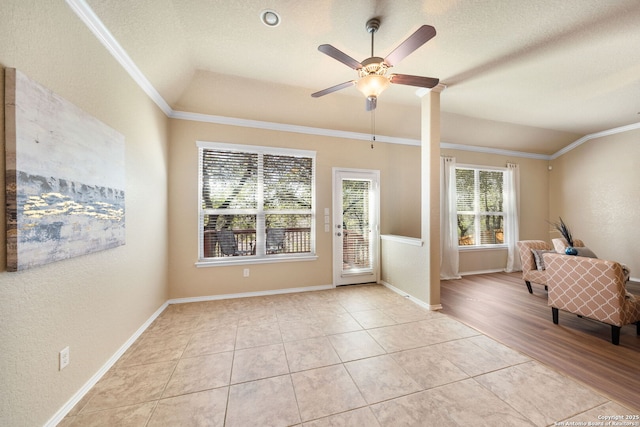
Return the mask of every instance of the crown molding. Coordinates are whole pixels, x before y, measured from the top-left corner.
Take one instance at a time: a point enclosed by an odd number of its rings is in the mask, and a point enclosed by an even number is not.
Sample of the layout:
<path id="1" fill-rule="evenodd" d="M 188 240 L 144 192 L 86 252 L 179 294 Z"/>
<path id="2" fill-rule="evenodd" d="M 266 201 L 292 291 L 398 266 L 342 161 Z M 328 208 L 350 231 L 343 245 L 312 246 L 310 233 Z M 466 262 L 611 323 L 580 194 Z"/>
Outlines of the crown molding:
<path id="1" fill-rule="evenodd" d="M 367 133 L 362 133 L 304 126 L 279 123 L 229 117 L 204 114 L 180 111 L 172 111 L 169 117 L 175 119 L 186 120 L 243 127 L 254 128 L 274 131 L 298 133 L 311 135 L 369 141 L 372 141 L 372 135 Z M 397 144 L 412 145 L 420 146 L 421 140 L 380 135 L 375 135 L 375 142 L 381 142 Z"/>
<path id="2" fill-rule="evenodd" d="M 358 140 L 371 141 L 372 137 L 370 134 L 311 127 L 253 120 L 180 111 L 172 111 L 169 117 L 173 119 L 202 122 L 275 131 L 297 133 L 320 136 Z M 473 146 L 440 142 L 440 148 L 450 149 L 508 156 L 513 157 L 519 157 L 545 160 L 549 160 L 551 156 L 541 154 L 522 152 L 511 150 L 498 149 L 478 146 Z M 406 145 L 421 146 L 421 140 L 380 135 L 376 135 L 375 142 L 381 142 Z"/>
<path id="3" fill-rule="evenodd" d="M 277 123 L 186 112 L 173 110 L 130 58 L 126 52 L 91 8 L 84 0 L 65 0 L 68 5 L 122 66 L 125 70 L 158 107 L 170 118 L 261 129 L 284 132 L 290 132 L 321 136 L 350 139 L 372 141 L 371 134 L 335 130 Z M 544 160 L 553 160 L 577 147 L 589 140 L 619 133 L 640 129 L 640 122 L 587 135 L 551 155 L 546 155 L 499 149 L 441 142 L 439 147 L 458 150 Z M 420 146 L 421 140 L 380 135 L 375 135 L 375 142 Z M 439 84 L 431 90 L 441 92 L 446 89 L 447 85 Z M 419 96 L 423 96 L 430 90 L 421 88 L 415 93 Z"/>
<path id="4" fill-rule="evenodd" d="M 473 146 L 441 142 L 440 147 L 442 148 L 482 153 L 500 155 L 515 157 L 535 159 L 540 160 L 550 160 L 552 156 L 542 154 L 523 152 L 512 150 L 500 149 L 478 146 Z"/>
<path id="5" fill-rule="evenodd" d="M 140 87 L 167 116 L 170 116 L 172 109 L 148 80 L 132 60 L 91 8 L 84 0 L 65 0 L 69 6 L 96 37 L 106 48 Z"/>
<path id="6" fill-rule="evenodd" d="M 586 135 L 567 146 L 550 156 L 550 160 L 553 160 L 581 145 L 586 142 L 590 140 L 625 132 L 640 129 L 640 122 L 637 123 L 623 126 L 590 134 Z"/>

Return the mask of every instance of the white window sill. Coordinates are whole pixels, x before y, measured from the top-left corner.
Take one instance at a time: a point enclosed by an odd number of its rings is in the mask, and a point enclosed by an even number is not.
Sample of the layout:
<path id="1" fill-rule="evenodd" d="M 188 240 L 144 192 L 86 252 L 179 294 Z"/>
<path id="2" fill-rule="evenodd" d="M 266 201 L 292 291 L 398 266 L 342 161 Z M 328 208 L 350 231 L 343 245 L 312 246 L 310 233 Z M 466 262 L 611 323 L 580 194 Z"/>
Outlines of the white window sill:
<path id="1" fill-rule="evenodd" d="M 258 258 L 250 256 L 244 256 L 230 257 L 222 259 L 208 260 L 200 260 L 195 263 L 196 267 L 201 268 L 223 266 L 257 264 L 265 264 L 285 262 L 314 261 L 318 259 L 318 255 L 308 254 L 302 255 L 277 255 L 268 257 Z"/>

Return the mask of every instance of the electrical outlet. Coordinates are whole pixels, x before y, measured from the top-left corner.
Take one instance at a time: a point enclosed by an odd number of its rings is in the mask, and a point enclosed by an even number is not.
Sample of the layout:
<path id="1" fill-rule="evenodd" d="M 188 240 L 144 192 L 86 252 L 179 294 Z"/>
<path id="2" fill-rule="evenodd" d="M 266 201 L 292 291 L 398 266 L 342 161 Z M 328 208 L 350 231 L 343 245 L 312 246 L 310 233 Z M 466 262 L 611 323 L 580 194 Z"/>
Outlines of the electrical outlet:
<path id="1" fill-rule="evenodd" d="M 70 362 L 70 350 L 68 346 L 67 346 L 59 352 L 59 370 L 63 370 L 66 366 L 67 367 Z"/>
<path id="2" fill-rule="evenodd" d="M 243 277 L 249 277 L 250 275 L 250 270 L 249 268 L 245 268 L 243 271 Z"/>

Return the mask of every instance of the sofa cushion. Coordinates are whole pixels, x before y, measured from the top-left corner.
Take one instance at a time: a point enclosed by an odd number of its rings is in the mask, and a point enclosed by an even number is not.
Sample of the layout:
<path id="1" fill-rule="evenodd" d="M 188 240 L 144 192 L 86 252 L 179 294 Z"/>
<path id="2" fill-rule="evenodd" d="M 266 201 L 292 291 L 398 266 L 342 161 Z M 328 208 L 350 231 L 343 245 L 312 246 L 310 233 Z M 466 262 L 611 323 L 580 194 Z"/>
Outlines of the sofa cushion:
<path id="1" fill-rule="evenodd" d="M 532 252 L 534 257 L 537 270 L 542 271 L 546 269 L 543 257 L 544 252 L 545 253 L 555 253 L 555 251 L 553 250 L 547 250 L 531 249 Z"/>
<path id="2" fill-rule="evenodd" d="M 577 252 L 577 256 L 587 257 L 592 258 L 598 258 L 596 254 L 587 247 L 574 247 L 574 248 Z"/>
<path id="3" fill-rule="evenodd" d="M 564 238 L 553 238 L 552 241 L 553 246 L 556 252 L 561 254 L 565 254 L 565 249 L 569 246 L 567 242 Z M 574 242 L 573 247 L 576 248 L 580 247 L 584 247 L 585 245 L 583 241 L 579 239 L 574 239 Z"/>

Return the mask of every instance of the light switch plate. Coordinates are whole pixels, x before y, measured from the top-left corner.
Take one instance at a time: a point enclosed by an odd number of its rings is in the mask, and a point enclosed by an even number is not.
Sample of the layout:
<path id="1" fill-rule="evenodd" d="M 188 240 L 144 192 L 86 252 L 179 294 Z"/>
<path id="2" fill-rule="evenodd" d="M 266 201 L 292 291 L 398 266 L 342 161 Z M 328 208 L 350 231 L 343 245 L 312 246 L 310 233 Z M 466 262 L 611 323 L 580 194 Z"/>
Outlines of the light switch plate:
<path id="1" fill-rule="evenodd" d="M 60 371 L 67 367 L 70 361 L 70 350 L 68 346 L 67 346 L 59 352 L 59 369 Z"/>

